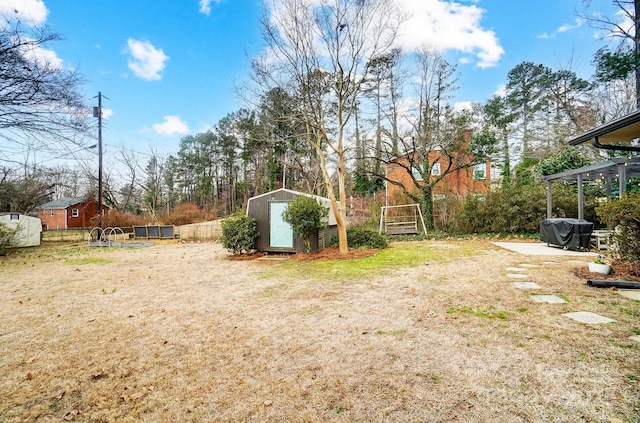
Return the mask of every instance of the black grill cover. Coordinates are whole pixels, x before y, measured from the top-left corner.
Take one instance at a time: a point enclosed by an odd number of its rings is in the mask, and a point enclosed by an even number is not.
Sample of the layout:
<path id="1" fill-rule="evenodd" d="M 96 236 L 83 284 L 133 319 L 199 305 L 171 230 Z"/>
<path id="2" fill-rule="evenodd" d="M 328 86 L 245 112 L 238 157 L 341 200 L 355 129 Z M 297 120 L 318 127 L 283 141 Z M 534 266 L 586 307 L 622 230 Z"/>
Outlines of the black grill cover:
<path id="1" fill-rule="evenodd" d="M 594 225 L 593 223 L 582 219 L 564 218 L 545 219 L 540 225 L 540 240 L 549 244 L 561 246 L 567 248 L 581 248 L 588 249 L 590 238 Z"/>

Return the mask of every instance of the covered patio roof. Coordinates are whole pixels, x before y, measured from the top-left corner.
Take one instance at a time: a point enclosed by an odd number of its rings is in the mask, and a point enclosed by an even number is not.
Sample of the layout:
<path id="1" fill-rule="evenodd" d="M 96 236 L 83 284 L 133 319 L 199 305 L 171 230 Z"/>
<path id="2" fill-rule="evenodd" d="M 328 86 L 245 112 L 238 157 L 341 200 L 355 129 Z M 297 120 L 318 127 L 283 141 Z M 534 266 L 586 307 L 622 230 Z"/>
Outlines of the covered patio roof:
<path id="1" fill-rule="evenodd" d="M 640 156 L 636 155 L 629 157 L 616 157 L 600 163 L 579 168 L 544 177 L 547 183 L 547 217 L 552 218 L 552 208 L 551 183 L 556 180 L 576 180 L 578 188 L 578 219 L 584 219 L 584 199 L 583 186 L 584 180 L 594 180 L 601 179 L 606 182 L 607 198 L 611 196 L 612 181 L 618 182 L 620 196 L 625 192 L 628 179 L 640 177 Z M 640 146 L 631 144 L 640 137 L 640 110 L 639 110 L 569 139 L 568 143 L 575 146 L 590 141 L 595 148 L 628 151 L 636 153 L 640 152 Z M 629 145 L 611 145 L 619 143 L 629 143 Z"/>
<path id="2" fill-rule="evenodd" d="M 629 145 L 627 146 L 615 146 L 610 144 L 617 143 L 630 143 L 639 138 L 640 138 L 640 110 L 636 111 L 569 139 L 568 143 L 575 146 L 586 142 L 590 142 L 598 148 L 640 152 L 640 146 Z"/>

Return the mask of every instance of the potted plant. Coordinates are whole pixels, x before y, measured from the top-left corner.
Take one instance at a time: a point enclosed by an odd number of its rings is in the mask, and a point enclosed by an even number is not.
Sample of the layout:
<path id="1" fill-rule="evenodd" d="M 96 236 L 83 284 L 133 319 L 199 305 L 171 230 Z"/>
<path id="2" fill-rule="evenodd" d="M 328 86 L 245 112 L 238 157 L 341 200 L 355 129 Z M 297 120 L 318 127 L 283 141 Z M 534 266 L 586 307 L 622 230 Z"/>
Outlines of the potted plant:
<path id="1" fill-rule="evenodd" d="M 589 271 L 592 273 L 599 273 L 607 275 L 611 272 L 611 265 L 609 261 L 602 255 L 598 255 L 593 261 L 594 262 L 589 263 Z"/>

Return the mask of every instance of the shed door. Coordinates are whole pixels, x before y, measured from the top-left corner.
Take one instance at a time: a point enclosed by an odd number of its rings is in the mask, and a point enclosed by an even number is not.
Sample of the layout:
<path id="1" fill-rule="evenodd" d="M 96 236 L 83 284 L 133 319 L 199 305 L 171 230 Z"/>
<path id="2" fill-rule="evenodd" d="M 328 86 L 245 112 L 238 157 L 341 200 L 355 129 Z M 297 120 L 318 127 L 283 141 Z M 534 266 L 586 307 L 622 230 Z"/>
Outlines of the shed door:
<path id="1" fill-rule="evenodd" d="M 269 210 L 270 212 L 270 246 L 278 248 L 293 248 L 293 230 L 290 224 L 283 221 L 282 214 L 288 203 L 286 202 L 270 202 Z"/>

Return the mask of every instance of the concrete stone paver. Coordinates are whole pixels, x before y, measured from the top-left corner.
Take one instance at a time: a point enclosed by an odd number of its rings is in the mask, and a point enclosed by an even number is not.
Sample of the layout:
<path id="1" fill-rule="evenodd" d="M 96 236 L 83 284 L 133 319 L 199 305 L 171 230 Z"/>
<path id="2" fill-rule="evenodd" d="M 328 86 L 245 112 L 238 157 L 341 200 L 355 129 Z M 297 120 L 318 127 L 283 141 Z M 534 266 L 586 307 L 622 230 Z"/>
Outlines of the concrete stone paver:
<path id="1" fill-rule="evenodd" d="M 633 300 L 640 301 L 640 290 L 618 290 L 617 292 L 621 295 L 625 297 Z"/>
<path id="2" fill-rule="evenodd" d="M 512 282 L 512 284 L 515 288 L 522 289 L 539 289 L 541 288 L 537 283 L 533 282 Z"/>
<path id="3" fill-rule="evenodd" d="M 529 268 L 535 268 L 540 266 L 536 264 L 534 264 L 523 263 L 519 265 L 520 267 Z"/>
<path id="4" fill-rule="evenodd" d="M 615 320 L 590 312 L 581 311 L 579 312 L 567 313 L 563 315 L 574 320 L 578 321 L 582 323 L 593 324 L 605 324 L 609 323 L 616 322 Z"/>
<path id="5" fill-rule="evenodd" d="M 540 303 L 544 303 L 557 304 L 567 303 L 567 301 L 561 298 L 554 295 L 531 295 L 531 299 L 536 302 Z"/>
<path id="6" fill-rule="evenodd" d="M 516 273 L 517 274 L 510 273 L 505 275 L 509 278 L 518 279 L 522 279 L 530 277 L 528 275 Z"/>
<path id="7" fill-rule="evenodd" d="M 629 339 L 636 342 L 640 343 L 640 336 L 631 336 Z"/>
<path id="8" fill-rule="evenodd" d="M 528 269 L 520 267 L 519 267 L 508 267 L 504 269 L 509 272 L 524 272 Z"/>

